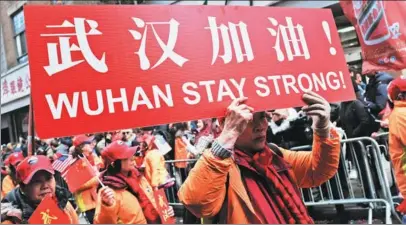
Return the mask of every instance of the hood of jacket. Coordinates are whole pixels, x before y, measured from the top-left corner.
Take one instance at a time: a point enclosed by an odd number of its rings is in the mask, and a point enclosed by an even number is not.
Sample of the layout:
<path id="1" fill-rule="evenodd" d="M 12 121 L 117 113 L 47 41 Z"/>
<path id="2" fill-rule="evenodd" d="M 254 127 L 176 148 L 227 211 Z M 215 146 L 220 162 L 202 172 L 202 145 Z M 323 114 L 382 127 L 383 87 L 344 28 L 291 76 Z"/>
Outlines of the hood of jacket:
<path id="1" fill-rule="evenodd" d="M 383 72 L 378 72 L 375 76 L 375 83 L 379 83 L 380 82 L 388 84 L 389 82 L 393 80 L 393 78 L 389 73 Z"/>

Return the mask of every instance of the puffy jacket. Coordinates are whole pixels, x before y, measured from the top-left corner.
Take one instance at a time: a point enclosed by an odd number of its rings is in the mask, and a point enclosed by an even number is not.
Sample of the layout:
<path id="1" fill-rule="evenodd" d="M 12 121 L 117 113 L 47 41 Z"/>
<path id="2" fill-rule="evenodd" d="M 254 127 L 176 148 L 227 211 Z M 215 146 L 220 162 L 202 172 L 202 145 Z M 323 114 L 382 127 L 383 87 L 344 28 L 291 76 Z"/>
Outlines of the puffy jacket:
<path id="1" fill-rule="evenodd" d="M 149 182 L 152 187 L 157 187 L 165 182 L 169 175 L 169 174 L 166 169 L 165 164 L 165 160 L 164 156 L 157 150 L 155 149 L 153 150 L 148 150 L 145 157 L 145 177 Z"/>
<path id="2" fill-rule="evenodd" d="M 78 207 L 81 212 L 84 212 L 96 208 L 97 192 L 97 188 L 99 184 L 97 177 L 94 177 L 94 178 L 87 182 L 74 193 L 74 197 Z M 100 157 L 99 158 L 96 154 L 92 154 L 92 164 L 94 168 L 94 169 L 98 171 L 99 169 L 104 167 L 103 163 Z"/>
<path id="3" fill-rule="evenodd" d="M 97 194 L 97 188 L 99 184 L 97 177 L 95 177 L 86 183 L 80 188 L 77 191 L 74 195 L 75 200 L 80 211 L 83 212 L 96 208 Z"/>
<path id="4" fill-rule="evenodd" d="M 394 167 L 396 179 L 400 192 L 405 199 L 406 197 L 406 101 L 395 101 L 394 104 L 395 105 L 393 110 L 389 117 L 389 150 L 392 162 Z"/>
<path id="5" fill-rule="evenodd" d="M 15 188 L 17 186 L 15 186 L 13 181 L 10 175 L 7 175 L 2 182 L 2 196 L 5 196 Z"/>
<path id="6" fill-rule="evenodd" d="M 188 159 L 188 152 L 186 148 L 187 146 L 186 142 L 185 144 L 181 137 L 176 137 L 175 140 L 175 160 L 183 160 Z M 176 168 L 186 168 L 187 166 L 187 162 L 176 162 L 175 165 Z"/>
<path id="7" fill-rule="evenodd" d="M 381 72 L 372 77 L 371 77 L 366 87 L 365 98 L 365 102 L 367 103 L 368 107 L 373 115 L 376 116 L 385 108 L 388 99 L 387 88 L 388 84 L 393 80 L 392 76 L 386 73 L 382 72 Z"/>
<path id="8" fill-rule="evenodd" d="M 349 138 L 352 138 L 366 136 L 371 136 L 372 133 L 378 131 L 380 127 L 380 124 L 374 121 L 370 115 L 362 102 L 358 100 L 347 102 L 343 102 L 340 109 L 340 120 L 341 126 L 344 130 Z"/>
<path id="9" fill-rule="evenodd" d="M 22 211 L 22 218 L 12 217 L 5 214 L 7 213 L 2 211 L 1 218 L 2 224 L 13 224 L 28 223 L 29 219 L 35 210 L 36 208 L 30 204 L 25 196 L 21 194 L 20 188 L 16 188 L 7 195 L 1 202 L 2 204 L 7 203 L 11 203 L 14 208 Z M 69 202 L 68 199 L 68 191 L 65 189 L 57 186 L 55 193 L 58 200 L 58 206 L 67 214 L 70 219 L 70 224 L 79 224 L 79 220 L 75 210 Z"/>
<path id="10" fill-rule="evenodd" d="M 189 210 L 197 217 L 206 217 L 211 218 L 217 215 L 222 207 L 227 193 L 228 202 L 226 203 L 227 213 L 226 222 L 234 224 L 263 223 L 260 218 L 256 213 L 255 206 L 252 205 L 245 187 L 237 165 L 232 158 L 221 160 L 213 156 L 210 151 L 206 151 L 199 160 L 178 192 L 179 199 L 185 206 Z M 338 168 L 340 153 L 340 141 L 339 136 L 335 129 L 331 129 L 331 134 L 330 138 L 322 138 L 314 134 L 313 146 L 313 150 L 309 152 L 292 151 L 281 149 L 284 160 L 291 165 L 289 172 L 296 182 L 298 187 L 305 188 L 318 186 L 330 179 L 336 172 Z M 227 190 L 226 189 L 227 176 L 229 180 Z"/>

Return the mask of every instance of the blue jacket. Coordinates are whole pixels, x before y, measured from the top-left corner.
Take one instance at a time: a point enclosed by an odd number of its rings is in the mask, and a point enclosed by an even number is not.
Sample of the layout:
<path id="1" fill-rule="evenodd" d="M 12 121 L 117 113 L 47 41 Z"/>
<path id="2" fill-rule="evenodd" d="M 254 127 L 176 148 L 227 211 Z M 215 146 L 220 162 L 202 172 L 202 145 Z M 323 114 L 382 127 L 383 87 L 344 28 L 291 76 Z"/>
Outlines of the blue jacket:
<path id="1" fill-rule="evenodd" d="M 370 78 L 368 83 L 366 87 L 366 90 L 364 95 L 367 106 L 370 111 L 374 116 L 378 116 L 379 113 L 385 108 L 388 98 L 387 87 L 389 83 L 393 80 L 393 77 L 387 73 L 383 72 L 378 72 L 375 76 L 371 77 Z"/>

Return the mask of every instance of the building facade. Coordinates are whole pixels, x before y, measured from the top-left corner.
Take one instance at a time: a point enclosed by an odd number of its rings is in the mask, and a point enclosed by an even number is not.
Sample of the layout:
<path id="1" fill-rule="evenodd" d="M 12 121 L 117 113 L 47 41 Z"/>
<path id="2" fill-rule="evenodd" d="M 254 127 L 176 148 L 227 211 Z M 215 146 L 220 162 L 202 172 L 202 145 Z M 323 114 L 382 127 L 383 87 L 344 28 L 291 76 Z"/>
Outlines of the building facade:
<path id="1" fill-rule="evenodd" d="M 179 0 L 163 1 L 165 0 L 96 0 L 92 1 L 64 0 L 36 1 L 23 1 L 0 1 L 0 17 L 1 25 L 0 30 L 1 52 L 0 56 L 1 62 L 0 66 L 1 78 L 1 143 L 16 142 L 19 136 L 26 136 L 28 129 L 28 116 L 30 100 L 30 92 L 31 88 L 30 83 L 29 60 L 27 53 L 27 49 L 25 37 L 25 28 L 23 7 L 27 4 L 39 4 L 43 5 L 66 4 L 159 4 L 194 5 L 232 5 L 274 7 L 330 8 L 331 8 L 336 19 L 338 28 L 345 31 L 340 33 L 343 43 L 348 45 L 348 51 L 351 56 L 347 56 L 347 60 L 356 62 L 360 60 L 359 47 L 356 35 L 353 29 L 347 29 L 350 25 L 343 16 L 338 1 L 298 1 L 286 0 L 282 1 L 246 0 L 195 0 L 191 1 Z"/>

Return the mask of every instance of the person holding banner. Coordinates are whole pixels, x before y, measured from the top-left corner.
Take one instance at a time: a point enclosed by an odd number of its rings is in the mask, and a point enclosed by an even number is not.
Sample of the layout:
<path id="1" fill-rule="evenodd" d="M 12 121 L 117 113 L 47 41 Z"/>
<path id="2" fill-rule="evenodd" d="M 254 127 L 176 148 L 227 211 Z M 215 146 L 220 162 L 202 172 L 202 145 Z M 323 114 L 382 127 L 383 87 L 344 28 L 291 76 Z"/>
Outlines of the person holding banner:
<path id="1" fill-rule="evenodd" d="M 393 109 L 389 117 L 389 151 L 395 172 L 396 180 L 399 190 L 403 198 L 406 198 L 406 129 L 406 74 L 397 78 L 390 83 L 388 87 L 388 97 L 390 102 L 392 103 Z M 406 200 L 403 200 L 397 209 L 404 215 L 403 223 L 406 223 Z"/>
<path id="2" fill-rule="evenodd" d="M 78 207 L 80 211 L 85 213 L 88 221 L 92 224 L 95 212 L 97 196 L 97 189 L 99 182 L 97 176 L 86 183 L 73 194 Z M 85 157 L 90 163 L 93 166 L 94 170 L 98 172 L 100 168 L 104 167 L 101 160 L 93 151 L 91 144 L 93 140 L 93 137 L 89 137 L 85 135 L 79 135 L 73 138 L 73 143 L 75 147 L 72 154 L 73 158 L 79 159 L 81 157 Z"/>
<path id="3" fill-rule="evenodd" d="M 327 181 L 337 172 L 340 154 L 340 139 L 337 132 L 329 120 L 330 114 L 330 105 L 324 98 L 313 92 L 306 92 L 301 98 L 307 105 L 301 109 L 308 115 L 312 117 L 314 133 L 313 150 L 309 152 L 288 151 L 271 144 L 267 146 L 266 141 L 267 120 L 264 112 L 254 112 L 253 108 L 246 104 L 247 98 L 241 98 L 234 100 L 228 108 L 225 119 L 221 121 L 222 132 L 218 138 L 214 141 L 210 150 L 206 150 L 188 176 L 178 193 L 180 201 L 197 217 L 210 218 L 212 223 L 237 223 L 241 224 L 254 223 L 268 223 L 272 224 L 295 223 L 314 223 L 308 213 L 299 193 L 299 188 L 316 187 Z"/>
<path id="4" fill-rule="evenodd" d="M 9 173 L 4 179 L 2 183 L 2 196 L 5 196 L 15 188 L 18 184 L 17 178 L 16 175 L 16 169 L 20 162 L 24 160 L 24 157 L 22 152 L 15 152 L 9 156 L 7 160 L 9 165 L 8 164 L 8 169 Z"/>
<path id="5" fill-rule="evenodd" d="M 138 148 L 134 147 L 128 147 L 122 140 L 116 140 L 106 147 L 102 153 L 102 157 L 106 166 L 106 170 L 101 176 L 102 186 L 98 192 L 98 196 L 96 210 L 94 220 L 94 224 L 105 224 L 110 223 L 115 224 L 119 223 L 132 224 L 160 223 L 160 219 L 159 214 L 152 203 L 142 189 L 139 182 L 139 173 L 136 169 L 133 157 Z"/>
<path id="6" fill-rule="evenodd" d="M 40 156 L 31 156 L 24 159 L 17 167 L 17 177 L 19 182 L 19 186 L 9 193 L 1 202 L 1 222 L 4 224 L 15 224 L 28 223 L 28 221 L 38 206 L 45 197 L 49 196 L 53 197 L 57 200 L 58 206 L 69 218 L 71 224 L 78 224 L 79 220 L 76 212 L 68 200 L 68 191 L 56 185 L 54 177 L 54 170 L 50 161 L 46 156 L 38 155 Z"/>

